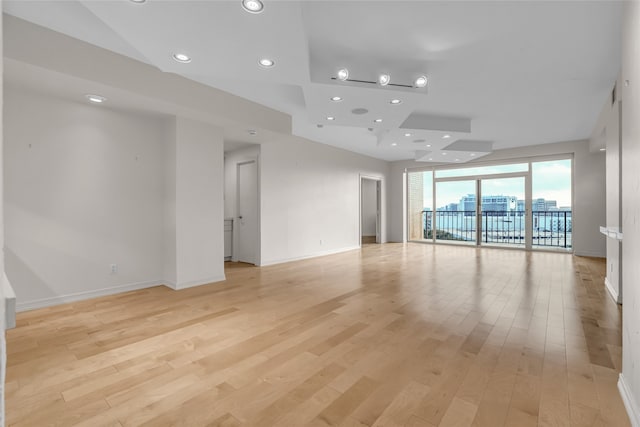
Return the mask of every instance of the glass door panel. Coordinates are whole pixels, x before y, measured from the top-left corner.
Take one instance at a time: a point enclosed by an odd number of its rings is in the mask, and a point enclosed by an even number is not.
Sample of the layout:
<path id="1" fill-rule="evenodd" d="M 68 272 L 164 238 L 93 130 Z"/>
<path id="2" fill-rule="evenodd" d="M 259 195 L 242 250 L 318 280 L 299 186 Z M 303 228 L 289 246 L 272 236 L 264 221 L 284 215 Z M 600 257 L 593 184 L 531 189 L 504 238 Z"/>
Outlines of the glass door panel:
<path id="1" fill-rule="evenodd" d="M 532 162 L 532 224 L 533 240 L 532 244 L 534 249 L 572 249 L 572 159 L 559 160 L 539 162 Z"/>
<path id="2" fill-rule="evenodd" d="M 481 179 L 481 210 L 480 214 L 481 228 L 480 244 L 487 245 L 525 247 L 526 243 L 525 179 L 524 177 Z"/>
<path id="3" fill-rule="evenodd" d="M 435 241 L 447 241 L 471 244 L 476 245 L 476 180 L 466 180 L 464 181 L 452 181 L 436 182 L 436 205 L 435 220 L 432 228 L 428 231 L 428 236 L 433 238 L 433 230 L 435 227 Z"/>

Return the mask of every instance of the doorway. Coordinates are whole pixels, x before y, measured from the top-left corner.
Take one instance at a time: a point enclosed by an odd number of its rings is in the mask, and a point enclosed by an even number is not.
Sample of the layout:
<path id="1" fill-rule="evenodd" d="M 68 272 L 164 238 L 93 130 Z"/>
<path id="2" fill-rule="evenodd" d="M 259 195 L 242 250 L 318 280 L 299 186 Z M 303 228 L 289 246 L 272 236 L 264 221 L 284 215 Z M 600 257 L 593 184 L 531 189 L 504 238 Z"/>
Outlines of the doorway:
<path id="1" fill-rule="evenodd" d="M 381 243 L 381 178 L 361 177 L 360 188 L 360 244 Z"/>
<path id="2" fill-rule="evenodd" d="M 258 168 L 256 160 L 251 160 L 237 163 L 236 170 L 237 179 L 236 192 L 236 217 L 234 223 L 234 241 L 233 260 L 251 264 L 257 264 L 258 242 Z"/>

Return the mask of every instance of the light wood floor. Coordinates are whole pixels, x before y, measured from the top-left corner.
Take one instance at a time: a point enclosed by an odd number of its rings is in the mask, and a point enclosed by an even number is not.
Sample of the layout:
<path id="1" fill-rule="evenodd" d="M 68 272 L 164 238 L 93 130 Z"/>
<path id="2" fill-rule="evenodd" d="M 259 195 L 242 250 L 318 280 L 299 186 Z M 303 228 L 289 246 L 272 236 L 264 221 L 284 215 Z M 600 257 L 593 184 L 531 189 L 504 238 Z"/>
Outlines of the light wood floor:
<path id="1" fill-rule="evenodd" d="M 17 329 L 8 332 L 7 422 L 17 426 L 79 425 L 92 427 L 141 425 L 228 426 L 504 426 L 628 426 L 628 421 L 615 385 L 621 365 L 620 310 L 604 292 L 604 261 L 559 254 L 446 246 L 386 244 L 366 246 L 360 251 L 262 268 L 234 265 L 227 269 L 228 281 L 178 292 L 160 287 L 19 314 Z"/>

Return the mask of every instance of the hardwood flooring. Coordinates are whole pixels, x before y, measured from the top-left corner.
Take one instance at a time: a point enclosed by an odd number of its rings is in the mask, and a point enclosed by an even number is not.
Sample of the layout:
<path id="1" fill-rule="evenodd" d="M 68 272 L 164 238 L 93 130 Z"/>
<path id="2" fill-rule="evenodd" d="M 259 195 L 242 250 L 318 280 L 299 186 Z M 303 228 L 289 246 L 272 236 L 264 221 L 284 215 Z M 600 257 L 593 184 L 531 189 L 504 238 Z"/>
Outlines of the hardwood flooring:
<path id="1" fill-rule="evenodd" d="M 226 282 L 180 291 L 159 287 L 18 314 L 18 328 L 7 332 L 8 358 L 6 412 L 8 425 L 23 426 L 328 426 L 629 426 L 615 383 L 621 368 L 621 312 L 603 288 L 604 261 L 562 254 L 415 244 L 366 245 L 363 250 L 262 268 L 229 265 Z"/>

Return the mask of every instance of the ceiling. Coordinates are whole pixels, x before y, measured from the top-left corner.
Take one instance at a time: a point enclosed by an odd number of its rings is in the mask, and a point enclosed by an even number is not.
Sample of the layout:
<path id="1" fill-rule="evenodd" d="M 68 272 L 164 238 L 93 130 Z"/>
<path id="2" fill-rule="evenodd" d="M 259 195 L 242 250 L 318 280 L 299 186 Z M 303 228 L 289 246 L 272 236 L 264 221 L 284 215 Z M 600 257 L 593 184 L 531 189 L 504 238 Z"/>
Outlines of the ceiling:
<path id="1" fill-rule="evenodd" d="M 409 159 L 439 162 L 462 162 L 481 157 L 492 150 L 589 138 L 602 106 L 610 94 L 620 67 L 620 29 L 623 3 L 612 1 L 304 1 L 264 1 L 264 11 L 258 15 L 245 12 L 240 1 L 188 1 L 148 0 L 141 4 L 126 0 L 96 1 L 4 1 L 4 12 L 207 85 L 212 86 L 291 115 L 294 135 L 389 161 Z M 375 81 L 379 73 L 389 73 L 392 83 L 411 86 L 416 77 L 423 74 L 429 78 L 426 89 L 340 81 L 335 79 L 337 69 L 348 67 L 351 79 Z M 186 65 L 172 60 L 173 53 L 187 53 L 193 60 Z M 266 70 L 257 63 L 260 58 L 273 58 L 275 66 Z M 368 110 L 365 114 L 353 114 L 356 108 Z M 390 99 L 401 99 L 401 104 L 391 105 Z M 330 101 L 332 96 L 341 96 L 341 102 Z"/>

